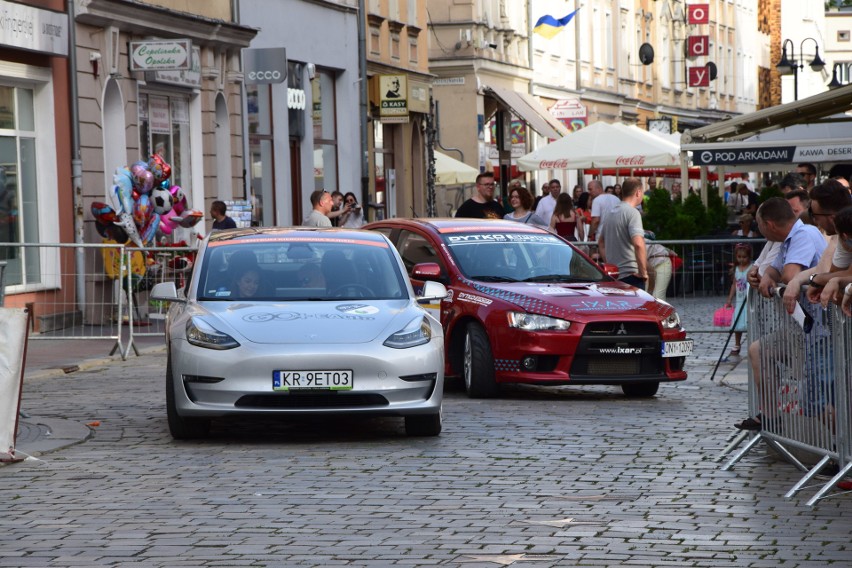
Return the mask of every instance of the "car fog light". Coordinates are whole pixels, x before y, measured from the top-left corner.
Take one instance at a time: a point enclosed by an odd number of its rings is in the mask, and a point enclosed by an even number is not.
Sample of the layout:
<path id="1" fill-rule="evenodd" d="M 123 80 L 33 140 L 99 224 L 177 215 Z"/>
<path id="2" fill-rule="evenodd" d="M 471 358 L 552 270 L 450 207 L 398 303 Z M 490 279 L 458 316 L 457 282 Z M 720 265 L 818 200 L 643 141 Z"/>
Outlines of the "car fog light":
<path id="1" fill-rule="evenodd" d="M 536 357 L 532 356 L 527 356 L 523 358 L 522 363 L 523 368 L 528 371 L 531 371 L 535 369 L 537 365 L 537 361 Z"/>

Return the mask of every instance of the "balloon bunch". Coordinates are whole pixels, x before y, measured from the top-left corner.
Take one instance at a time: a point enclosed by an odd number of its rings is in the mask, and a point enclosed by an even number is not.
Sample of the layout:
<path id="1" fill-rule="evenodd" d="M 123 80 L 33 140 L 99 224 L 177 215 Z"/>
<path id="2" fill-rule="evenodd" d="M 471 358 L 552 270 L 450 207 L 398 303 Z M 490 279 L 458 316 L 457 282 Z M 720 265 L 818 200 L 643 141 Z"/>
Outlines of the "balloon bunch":
<path id="1" fill-rule="evenodd" d="M 171 167 L 159 154 L 153 154 L 147 162 L 139 161 L 128 167 L 117 169 L 113 179 L 114 184 L 110 193 L 111 204 L 100 202 L 92 203 L 91 208 L 97 230 L 102 237 L 125 243 L 129 240 L 139 248 L 153 244 L 158 236 L 170 235 L 177 227 L 191 228 L 203 218 L 203 212 L 189 209 L 186 195 L 180 186 L 170 184 Z"/>

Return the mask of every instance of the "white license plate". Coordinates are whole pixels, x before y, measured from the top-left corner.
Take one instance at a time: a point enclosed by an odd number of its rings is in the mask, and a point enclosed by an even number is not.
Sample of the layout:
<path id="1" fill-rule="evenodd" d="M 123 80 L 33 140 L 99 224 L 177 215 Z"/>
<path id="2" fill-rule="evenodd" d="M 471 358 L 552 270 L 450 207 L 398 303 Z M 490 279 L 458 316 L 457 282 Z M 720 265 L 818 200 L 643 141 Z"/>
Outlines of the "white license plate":
<path id="1" fill-rule="evenodd" d="M 671 357 L 684 357 L 692 353 L 694 341 L 691 339 L 680 341 L 663 342 L 662 357 L 666 358 Z"/>
<path id="2" fill-rule="evenodd" d="M 273 372 L 272 385 L 274 391 L 286 391 L 303 389 L 338 390 L 352 390 L 354 381 L 352 370 L 279 370 Z"/>

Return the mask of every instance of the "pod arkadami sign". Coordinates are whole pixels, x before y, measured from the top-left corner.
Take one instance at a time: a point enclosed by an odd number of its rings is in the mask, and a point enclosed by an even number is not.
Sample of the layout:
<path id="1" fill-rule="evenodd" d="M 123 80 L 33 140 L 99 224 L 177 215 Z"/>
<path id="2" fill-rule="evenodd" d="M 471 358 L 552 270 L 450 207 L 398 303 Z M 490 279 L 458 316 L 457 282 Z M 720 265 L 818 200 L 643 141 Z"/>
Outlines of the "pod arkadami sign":
<path id="1" fill-rule="evenodd" d="M 693 165 L 734 165 L 757 164 L 815 162 L 829 162 L 848 161 L 852 160 L 852 144 L 830 144 L 795 146 L 739 147 L 735 146 L 708 148 L 692 148 L 692 157 Z"/>

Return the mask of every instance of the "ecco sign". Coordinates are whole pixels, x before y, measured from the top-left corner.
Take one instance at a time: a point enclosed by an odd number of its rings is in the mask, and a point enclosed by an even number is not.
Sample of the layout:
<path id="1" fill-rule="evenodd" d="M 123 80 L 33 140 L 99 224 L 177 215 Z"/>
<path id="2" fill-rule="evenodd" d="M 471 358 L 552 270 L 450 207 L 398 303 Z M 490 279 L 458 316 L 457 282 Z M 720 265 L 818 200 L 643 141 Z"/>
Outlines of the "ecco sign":
<path id="1" fill-rule="evenodd" d="M 252 84 L 267 83 L 274 83 L 283 82 L 285 77 L 279 70 L 268 70 L 262 71 L 249 71 L 246 75 L 247 79 L 246 83 Z"/>
<path id="2" fill-rule="evenodd" d="M 262 49 L 242 49 L 244 76 L 244 81 L 246 85 L 283 83 L 287 77 L 287 61 L 285 48 L 264 48 Z"/>

